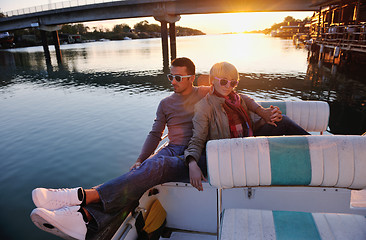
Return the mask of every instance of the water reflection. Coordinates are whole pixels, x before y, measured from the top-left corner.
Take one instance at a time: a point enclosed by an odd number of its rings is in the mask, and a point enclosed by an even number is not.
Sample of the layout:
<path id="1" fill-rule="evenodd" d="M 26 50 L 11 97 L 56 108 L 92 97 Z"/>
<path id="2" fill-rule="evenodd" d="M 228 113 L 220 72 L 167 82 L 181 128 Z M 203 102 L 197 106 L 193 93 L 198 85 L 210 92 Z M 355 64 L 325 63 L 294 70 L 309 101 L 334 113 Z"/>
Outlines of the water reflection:
<path id="1" fill-rule="evenodd" d="M 358 75 L 352 74 L 346 74 L 332 71 L 332 68 L 328 68 L 324 66 L 319 66 L 316 64 L 309 64 L 306 79 L 311 82 L 312 88 L 307 92 L 303 92 L 303 99 L 307 99 L 326 100 L 330 105 L 330 112 L 329 127 L 331 132 L 335 134 L 363 134 L 366 130 L 366 84 L 358 79 Z"/>
<path id="2" fill-rule="evenodd" d="M 179 38 L 179 50 L 182 55 L 191 56 L 196 62 L 198 73 L 207 73 L 212 63 L 224 60 L 234 63 L 241 73 L 241 81 L 238 86 L 238 91 L 246 93 L 258 100 L 321 100 L 326 101 L 330 104 L 331 110 L 329 127 L 332 133 L 339 134 L 360 134 L 366 131 L 365 115 L 366 93 L 366 86 L 361 74 L 353 72 L 342 73 L 333 67 L 320 64 L 306 63 L 306 50 L 295 48 L 290 41 L 270 38 L 260 35 L 220 35 L 218 36 L 205 36 L 186 38 Z M 166 79 L 162 66 L 160 44 L 158 38 L 139 41 L 119 41 L 104 43 L 78 44 L 67 46 L 62 46 L 63 64 L 45 67 L 44 55 L 40 47 L 0 52 L 0 86 L 4 87 L 24 81 L 51 87 L 66 88 L 76 87 L 80 89 L 97 88 L 101 87 L 113 92 L 127 92 L 131 94 L 144 94 L 164 91 L 168 92 L 172 90 L 171 85 Z M 56 60 L 55 52 L 51 50 L 51 59 Z M 200 46 L 199 52 L 194 46 Z"/>
<path id="3" fill-rule="evenodd" d="M 138 72 L 134 73 L 128 72 L 79 72 L 69 71 L 65 69 L 52 70 L 46 71 L 22 71 L 6 77 L 6 79 L 1 81 L 0 87 L 4 87 L 8 85 L 13 85 L 24 81 L 24 78 L 28 82 L 38 85 L 46 86 L 48 87 L 88 89 L 96 87 L 109 89 L 110 91 L 117 92 L 124 91 L 122 92 L 130 91 L 130 94 L 143 94 L 151 92 L 170 91 L 171 87 L 170 83 L 167 79 L 165 74 L 158 72 Z"/>
<path id="4" fill-rule="evenodd" d="M 339 73 L 335 74 L 328 68 L 314 64 L 309 64 L 306 74 L 287 74 L 242 73 L 238 90 L 246 93 L 258 100 L 321 100 L 326 101 L 330 104 L 331 110 L 329 127 L 331 132 L 335 134 L 362 134 L 366 128 L 366 89 L 365 84 L 345 74 Z M 23 79 L 38 84 L 56 87 L 103 87 L 115 92 L 122 91 L 128 91 L 132 94 L 142 94 L 150 92 L 171 91 L 170 83 L 166 79 L 165 74 L 158 70 L 133 72 L 129 71 L 111 72 L 85 71 L 77 71 L 80 55 L 84 59 L 88 59 L 88 52 L 84 50 L 78 51 L 67 51 L 64 56 L 66 64 L 44 70 L 43 57 L 42 53 L 16 53 L 2 52 L 0 60 L 1 66 L 7 68 L 0 77 L 2 87 L 11 84 L 15 84 Z"/>
<path id="5" fill-rule="evenodd" d="M 138 71 L 134 70 L 110 71 L 105 70 L 101 71 L 94 69 L 80 69 L 80 66 L 87 63 L 80 63 L 87 60 L 88 64 L 93 61 L 93 51 L 87 51 L 83 49 L 72 49 L 63 51 L 63 63 L 59 65 L 45 66 L 45 60 L 42 52 L 8 52 L 6 51 L 0 52 L 0 86 L 5 86 L 11 84 L 16 84 L 20 81 L 27 81 L 37 84 L 46 85 L 54 87 L 100 87 L 109 88 L 116 92 L 128 89 L 139 89 L 138 93 L 144 93 L 150 91 L 156 92 L 159 91 L 167 91 L 171 89 L 171 86 L 162 70 L 144 70 Z"/>

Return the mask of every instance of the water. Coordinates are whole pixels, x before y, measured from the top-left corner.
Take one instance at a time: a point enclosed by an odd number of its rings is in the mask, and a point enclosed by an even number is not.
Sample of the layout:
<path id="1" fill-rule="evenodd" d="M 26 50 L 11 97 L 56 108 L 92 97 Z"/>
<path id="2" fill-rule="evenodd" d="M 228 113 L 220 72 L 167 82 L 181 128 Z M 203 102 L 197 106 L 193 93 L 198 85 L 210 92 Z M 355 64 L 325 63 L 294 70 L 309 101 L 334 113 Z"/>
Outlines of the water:
<path id="1" fill-rule="evenodd" d="M 157 105 L 160 99 L 173 92 L 163 72 L 162 56 L 160 39 L 102 42 L 68 45 L 62 45 L 63 64 L 58 66 L 55 54 L 51 46 L 52 67 L 46 67 L 42 47 L 35 47 L 0 51 L 0 191 L 0 239 L 58 239 L 39 230 L 30 221 L 29 215 L 34 207 L 31 198 L 31 190 L 36 187 L 67 187 L 78 186 L 91 187 L 126 172 L 136 159 L 153 122 Z M 198 74 L 207 74 L 211 66 L 218 61 L 228 61 L 237 66 L 241 76 L 238 91 L 246 93 L 257 100 L 278 100 L 282 99 L 301 100 L 317 99 L 328 101 L 331 107 L 330 132 L 337 134 L 360 134 L 366 131 L 365 109 L 366 97 L 366 84 L 359 75 L 348 76 L 341 74 L 332 74 L 330 69 L 307 64 L 307 50 L 293 46 L 292 41 L 272 38 L 263 35 L 244 34 L 240 35 L 214 35 L 177 38 L 178 56 L 189 56 L 196 64 Z"/>

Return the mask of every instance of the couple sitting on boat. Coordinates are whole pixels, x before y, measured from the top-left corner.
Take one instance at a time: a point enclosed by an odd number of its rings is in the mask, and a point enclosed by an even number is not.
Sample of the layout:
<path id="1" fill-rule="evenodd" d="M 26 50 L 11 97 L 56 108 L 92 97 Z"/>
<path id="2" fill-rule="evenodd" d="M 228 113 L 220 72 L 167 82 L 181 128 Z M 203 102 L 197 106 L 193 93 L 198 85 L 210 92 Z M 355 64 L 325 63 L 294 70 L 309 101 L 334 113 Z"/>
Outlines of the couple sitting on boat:
<path id="1" fill-rule="evenodd" d="M 32 211 L 31 218 L 35 225 L 43 230 L 65 238 L 85 239 L 93 236 L 103 229 L 117 217 L 128 213 L 141 196 L 149 189 L 162 183 L 185 181 L 189 179 L 192 186 L 202 191 L 202 183 L 205 179 L 206 172 L 205 145 L 208 140 L 215 139 L 257 136 L 290 135 L 304 135 L 308 133 L 287 117 L 281 113 L 278 107 L 263 108 L 251 98 L 243 94 L 238 94 L 234 90 L 239 81 L 239 75 L 237 70 L 231 63 L 223 62 L 214 64 L 210 71 L 209 76 L 211 87 L 194 87 L 195 71 L 195 64 L 189 58 L 177 58 L 172 62 L 168 78 L 174 88 L 174 93 L 162 100 L 158 107 L 154 124 L 144 144 L 140 155 L 136 162 L 127 173 L 91 189 L 84 189 L 80 187 L 71 189 L 52 189 L 38 188 L 33 190 L 32 197 L 37 208 Z M 168 127 L 169 144 L 163 148 L 156 154 L 151 156 L 160 142 L 165 126 Z M 250 117 L 250 111 L 262 117 L 254 123 Z"/>

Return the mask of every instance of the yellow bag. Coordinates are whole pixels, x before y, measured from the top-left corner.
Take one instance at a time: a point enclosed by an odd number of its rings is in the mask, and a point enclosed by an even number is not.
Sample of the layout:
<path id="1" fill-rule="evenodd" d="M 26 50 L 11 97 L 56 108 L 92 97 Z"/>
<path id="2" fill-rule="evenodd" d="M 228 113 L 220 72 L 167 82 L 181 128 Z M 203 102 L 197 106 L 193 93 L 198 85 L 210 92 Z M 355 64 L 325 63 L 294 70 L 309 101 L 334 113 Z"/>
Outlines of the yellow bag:
<path id="1" fill-rule="evenodd" d="M 145 220 L 145 225 L 143 228 L 144 231 L 149 234 L 153 232 L 162 226 L 166 218 L 167 214 L 165 210 L 158 199 L 156 199 L 152 205 L 149 211 Z"/>

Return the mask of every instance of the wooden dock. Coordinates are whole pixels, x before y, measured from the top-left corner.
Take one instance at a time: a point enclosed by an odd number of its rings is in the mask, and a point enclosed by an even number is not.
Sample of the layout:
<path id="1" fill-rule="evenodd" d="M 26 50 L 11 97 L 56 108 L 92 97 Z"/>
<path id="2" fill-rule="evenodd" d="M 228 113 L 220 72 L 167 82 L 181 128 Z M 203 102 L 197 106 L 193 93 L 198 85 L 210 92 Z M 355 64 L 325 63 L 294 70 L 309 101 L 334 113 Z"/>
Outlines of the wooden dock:
<path id="1" fill-rule="evenodd" d="M 319 61 L 328 62 L 339 65 L 343 64 L 354 64 L 356 59 L 357 64 L 365 62 L 366 64 L 366 2 L 359 0 L 329 0 L 317 5 L 320 9 L 313 14 L 310 30 L 310 35 L 312 39 L 310 50 L 311 50 L 311 59 Z"/>

